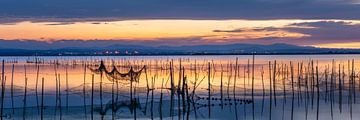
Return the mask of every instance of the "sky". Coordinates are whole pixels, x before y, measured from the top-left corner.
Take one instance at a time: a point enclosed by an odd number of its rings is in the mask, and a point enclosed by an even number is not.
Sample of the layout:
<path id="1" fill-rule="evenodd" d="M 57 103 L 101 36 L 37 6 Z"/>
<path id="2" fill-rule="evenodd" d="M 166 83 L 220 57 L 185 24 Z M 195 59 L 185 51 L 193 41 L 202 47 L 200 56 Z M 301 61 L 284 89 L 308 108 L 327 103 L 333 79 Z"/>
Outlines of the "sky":
<path id="1" fill-rule="evenodd" d="M 111 42 L 115 44 L 129 44 L 155 46 L 168 45 L 174 46 L 185 45 L 220 44 L 246 43 L 257 44 L 264 44 L 283 43 L 296 45 L 311 46 L 329 48 L 360 48 L 360 0 L 206 0 L 206 1 L 194 0 L 84 0 L 0 0 L 0 41 L 14 42 L 29 41 L 37 41 L 51 43 L 58 41 L 64 42 L 79 41 L 83 42 L 92 41 L 102 41 Z"/>

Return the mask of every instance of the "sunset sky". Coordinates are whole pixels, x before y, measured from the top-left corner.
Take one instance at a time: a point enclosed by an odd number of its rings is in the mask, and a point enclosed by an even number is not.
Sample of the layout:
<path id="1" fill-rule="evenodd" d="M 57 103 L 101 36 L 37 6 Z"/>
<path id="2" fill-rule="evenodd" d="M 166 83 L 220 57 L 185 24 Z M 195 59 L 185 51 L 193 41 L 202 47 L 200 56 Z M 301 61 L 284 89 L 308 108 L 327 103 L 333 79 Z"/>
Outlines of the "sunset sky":
<path id="1" fill-rule="evenodd" d="M 34 1 L 16 0 L 0 0 L 0 40 L 19 41 L 29 40 L 42 41 L 46 42 L 76 40 L 93 41 L 110 40 L 116 43 L 159 46 L 160 45 L 184 45 L 219 44 L 246 43 L 263 44 L 282 43 L 330 48 L 360 48 L 360 0 L 216 0 L 196 1 L 176 0 L 172 1 L 164 0 L 65 0 L 58 1 L 50 0 L 38 0 Z"/>

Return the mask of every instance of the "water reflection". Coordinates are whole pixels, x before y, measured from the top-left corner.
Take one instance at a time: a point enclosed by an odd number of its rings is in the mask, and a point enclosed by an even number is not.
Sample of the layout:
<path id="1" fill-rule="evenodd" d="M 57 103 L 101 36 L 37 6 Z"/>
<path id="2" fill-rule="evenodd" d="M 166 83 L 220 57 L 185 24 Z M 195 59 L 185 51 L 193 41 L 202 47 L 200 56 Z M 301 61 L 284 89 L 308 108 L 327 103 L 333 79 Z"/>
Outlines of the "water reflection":
<path id="1" fill-rule="evenodd" d="M 294 60 L 292 56 L 288 56 L 289 60 L 283 56 L 273 60 L 271 56 L 245 56 L 226 56 L 222 59 L 210 56 L 181 56 L 172 58 L 137 58 L 85 58 L 73 57 L 54 58 L 42 57 L 34 59 L 5 57 L 1 77 L 2 81 L 1 90 L 1 114 L 3 119 L 120 119 L 124 118 L 131 119 L 229 119 L 340 119 L 350 119 L 357 118 L 359 113 L 357 97 L 360 90 L 359 74 L 356 68 L 359 63 L 351 59 L 347 60 L 342 56 L 336 56 L 332 59 L 320 57 L 310 59 L 306 58 Z M 357 57 L 349 55 L 345 58 Z"/>

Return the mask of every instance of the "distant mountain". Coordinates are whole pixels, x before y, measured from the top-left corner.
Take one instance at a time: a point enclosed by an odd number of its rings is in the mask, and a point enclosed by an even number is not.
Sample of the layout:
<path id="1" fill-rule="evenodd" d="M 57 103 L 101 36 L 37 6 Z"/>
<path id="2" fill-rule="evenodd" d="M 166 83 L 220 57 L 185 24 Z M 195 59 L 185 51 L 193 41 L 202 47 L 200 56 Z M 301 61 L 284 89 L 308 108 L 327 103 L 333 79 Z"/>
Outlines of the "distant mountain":
<path id="1" fill-rule="evenodd" d="M 181 46 L 161 46 L 155 47 L 149 46 L 135 45 L 115 44 L 105 45 L 107 44 L 102 44 L 98 46 L 92 46 L 88 44 L 83 46 L 78 44 L 66 47 L 62 47 L 58 44 L 40 43 L 42 44 L 32 44 L 32 46 L 36 46 L 39 48 L 27 48 L 25 44 L 21 46 L 23 47 L 6 45 L 0 45 L 0 56 L 19 55 L 25 56 L 42 55 L 206 55 L 237 54 L 356 54 L 360 53 L 360 49 L 341 49 L 319 48 L 307 46 L 300 46 L 285 44 L 280 43 L 267 45 L 253 44 L 238 44 L 216 45 L 203 45 Z M 45 46 L 47 47 L 40 47 Z M 55 46 L 57 47 L 50 47 Z"/>

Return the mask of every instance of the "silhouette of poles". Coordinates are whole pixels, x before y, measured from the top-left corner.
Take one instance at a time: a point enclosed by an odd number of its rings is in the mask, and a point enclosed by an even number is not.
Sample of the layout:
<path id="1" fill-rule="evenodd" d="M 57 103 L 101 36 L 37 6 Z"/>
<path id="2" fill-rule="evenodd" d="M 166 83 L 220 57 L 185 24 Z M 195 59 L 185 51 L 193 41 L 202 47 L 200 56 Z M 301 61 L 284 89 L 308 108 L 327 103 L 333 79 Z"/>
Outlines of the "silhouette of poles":
<path id="1" fill-rule="evenodd" d="M 293 65 L 291 61 L 290 62 L 290 67 L 291 81 L 292 96 L 291 114 L 291 120 L 295 119 L 294 118 L 294 95 L 295 97 L 294 92 L 294 74 Z"/>
<path id="2" fill-rule="evenodd" d="M 86 103 L 86 68 L 87 64 L 85 62 L 84 66 L 84 70 L 83 81 L 83 99 L 84 111 L 85 115 L 84 113 L 85 119 L 87 119 L 87 112 L 86 108 L 87 110 Z"/>
<path id="3" fill-rule="evenodd" d="M 12 64 L 11 80 L 11 96 L 12 110 L 13 115 L 15 113 L 14 102 L 14 98 L 13 100 L 14 96 L 14 89 L 13 91 L 14 87 L 14 69 L 15 67 L 14 66 L 16 65 Z"/>
<path id="4" fill-rule="evenodd" d="M 39 73 L 39 69 L 40 69 L 38 64 L 36 62 L 36 80 L 35 89 L 36 99 L 38 114 L 39 114 L 40 110 L 39 112 L 39 107 L 38 94 L 38 85 Z"/>
<path id="5" fill-rule="evenodd" d="M 65 69 L 66 74 L 65 72 L 66 82 L 66 109 L 68 110 L 69 94 L 69 89 L 68 76 L 68 64 L 66 64 L 66 69 L 65 67 L 66 71 Z"/>
<path id="6" fill-rule="evenodd" d="M 94 74 L 92 74 L 92 82 L 91 95 L 91 120 L 93 120 L 93 119 L 94 115 L 93 117 L 94 105 Z"/>
<path id="7" fill-rule="evenodd" d="M 42 78 L 42 82 L 41 95 L 41 120 L 43 120 L 43 116 L 44 104 L 44 78 Z"/>
<path id="8" fill-rule="evenodd" d="M 269 64 L 269 77 L 270 85 L 269 83 L 270 91 L 269 89 L 270 93 L 270 97 L 269 106 L 270 104 L 269 111 L 269 120 L 273 119 L 272 118 L 272 99 L 273 101 L 272 97 L 273 93 L 272 95 L 272 77 L 271 73 L 272 75 L 271 66 L 271 62 L 270 60 L 268 66 Z"/>
<path id="9" fill-rule="evenodd" d="M 27 104 L 26 106 L 27 100 L 27 81 L 28 81 L 26 73 L 26 65 L 24 65 L 24 69 L 25 73 L 24 71 L 25 75 L 25 88 L 24 92 L 23 107 L 23 120 L 27 119 L 26 118 L 26 108 Z"/>
<path id="10" fill-rule="evenodd" d="M 210 120 L 211 116 L 211 105 L 210 107 L 211 104 L 211 100 L 210 102 L 211 98 L 211 83 L 210 82 L 211 70 L 210 61 L 208 64 L 208 116 Z"/>
<path id="11" fill-rule="evenodd" d="M 274 104 L 276 107 L 276 66 L 277 64 L 275 59 L 274 64 L 273 68 L 274 66 L 273 73 L 273 88 L 274 100 Z"/>
<path id="12" fill-rule="evenodd" d="M 1 107 L 0 114 L 1 120 L 3 119 L 3 112 L 4 104 L 5 90 L 6 84 L 5 69 L 5 64 L 3 59 L 2 64 L 2 77 L 1 84 L 2 88 L 1 95 Z"/>
<path id="13" fill-rule="evenodd" d="M 253 53 L 252 67 L 252 102 L 253 100 L 252 109 L 252 114 L 253 120 L 255 119 L 255 113 L 254 115 L 255 111 L 254 98 L 254 74 L 255 70 L 254 72 L 255 66 L 254 68 L 255 60 L 255 56 Z"/>

